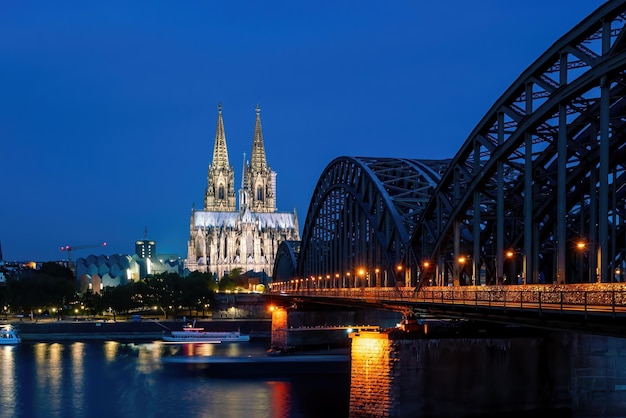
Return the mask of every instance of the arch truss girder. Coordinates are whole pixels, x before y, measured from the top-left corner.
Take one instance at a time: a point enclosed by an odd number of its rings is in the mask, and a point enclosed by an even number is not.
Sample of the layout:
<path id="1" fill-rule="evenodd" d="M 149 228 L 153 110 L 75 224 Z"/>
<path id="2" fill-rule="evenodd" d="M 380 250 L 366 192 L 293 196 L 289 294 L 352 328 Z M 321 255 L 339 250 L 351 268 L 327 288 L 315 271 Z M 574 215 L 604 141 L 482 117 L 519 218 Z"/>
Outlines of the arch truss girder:
<path id="1" fill-rule="evenodd" d="M 340 157 L 331 162 L 323 172 L 315 188 L 304 226 L 301 253 L 298 265 L 299 277 L 316 278 L 352 272 L 361 267 L 381 270 L 386 269 L 388 275 L 402 258 L 404 250 L 424 206 L 450 161 L 431 161 L 385 158 Z"/>
<path id="2" fill-rule="evenodd" d="M 519 271 L 518 264 L 523 264 L 522 279 L 534 282 L 546 268 L 553 281 L 591 280 L 596 262 L 599 276 L 604 280 L 609 279 L 609 269 L 621 270 L 626 251 L 624 240 L 624 151 L 626 44 L 625 37 L 626 1 L 613 1 L 605 4 L 558 41 L 524 72 L 494 105 L 471 133 L 444 174 L 415 229 L 411 242 L 410 262 L 437 261 L 427 276 L 433 281 L 452 280 L 456 283 L 478 282 L 481 278 L 492 283 L 504 276 L 506 267 L 513 265 L 512 271 Z M 569 260 L 575 257 L 571 244 L 576 237 L 584 237 L 594 244 L 594 257 L 589 256 L 577 265 Z M 505 260 L 504 249 L 514 248 L 524 262 Z M 459 255 L 467 255 L 471 262 L 463 266 L 458 262 Z"/>
<path id="3" fill-rule="evenodd" d="M 297 268 L 297 262 L 299 257 L 301 241 L 295 241 L 288 240 L 281 242 L 278 248 L 273 268 L 272 277 L 273 281 L 287 281 L 295 276 Z"/>

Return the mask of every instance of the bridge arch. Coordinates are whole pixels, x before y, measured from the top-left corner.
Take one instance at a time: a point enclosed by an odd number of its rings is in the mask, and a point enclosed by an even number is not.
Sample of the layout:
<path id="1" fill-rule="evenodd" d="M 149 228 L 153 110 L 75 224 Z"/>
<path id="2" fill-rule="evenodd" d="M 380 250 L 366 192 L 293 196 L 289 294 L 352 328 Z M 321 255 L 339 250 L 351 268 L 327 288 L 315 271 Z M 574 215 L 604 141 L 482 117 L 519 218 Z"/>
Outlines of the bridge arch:
<path id="1" fill-rule="evenodd" d="M 289 240 L 281 242 L 277 251 L 273 268 L 272 277 L 273 281 L 278 282 L 287 282 L 297 276 L 296 275 L 301 241 L 294 241 Z"/>
<path id="2" fill-rule="evenodd" d="M 403 259 L 406 246 L 423 209 L 450 160 L 423 160 L 398 158 L 349 157 L 337 157 L 326 168 L 320 177 L 313 194 L 304 225 L 297 272 L 299 278 L 311 285 L 333 287 L 352 287 L 356 285 L 390 285 L 395 283 L 394 268 Z"/>
<path id="3" fill-rule="evenodd" d="M 421 274 L 421 282 L 431 281 L 438 284 L 496 284 L 508 274 L 526 282 L 536 282 L 543 278 L 553 283 L 609 281 L 624 277 L 626 249 L 625 227 L 626 205 L 626 144 L 625 137 L 626 107 L 624 74 L 626 70 L 626 1 L 608 1 L 556 42 L 527 69 L 505 92 L 476 126 L 451 162 L 424 208 L 414 229 L 405 263 L 415 266 Z M 586 241 L 585 249 L 575 248 L 578 241 Z"/>

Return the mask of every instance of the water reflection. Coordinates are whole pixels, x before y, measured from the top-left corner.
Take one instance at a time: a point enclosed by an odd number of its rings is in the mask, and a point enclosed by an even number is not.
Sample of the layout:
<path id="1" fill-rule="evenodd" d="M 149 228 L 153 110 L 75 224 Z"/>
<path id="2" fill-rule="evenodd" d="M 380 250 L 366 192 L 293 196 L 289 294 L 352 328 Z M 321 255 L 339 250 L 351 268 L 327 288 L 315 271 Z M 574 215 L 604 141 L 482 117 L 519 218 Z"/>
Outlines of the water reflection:
<path id="1" fill-rule="evenodd" d="M 77 342 L 71 345 L 71 363 L 70 367 L 71 371 L 71 377 L 72 385 L 74 389 L 72 395 L 72 404 L 75 411 L 84 411 L 84 386 L 85 380 L 84 365 L 85 343 Z"/>
<path id="2" fill-rule="evenodd" d="M 113 362 L 115 359 L 117 354 L 117 350 L 119 345 L 119 342 L 113 341 L 108 341 L 104 342 L 104 355 L 105 359 L 109 362 Z"/>
<path id="3" fill-rule="evenodd" d="M 183 355 L 188 356 L 209 356 L 214 354 L 215 350 L 214 351 L 215 344 L 186 344 L 177 347 L 182 351 Z M 177 351 L 175 349 L 171 351 Z"/>
<path id="4" fill-rule="evenodd" d="M 290 395 L 290 385 L 288 382 L 280 381 L 271 381 L 267 383 L 270 388 L 270 409 L 272 417 L 286 417 L 290 416 L 290 408 L 289 406 L 291 402 Z"/>
<path id="5" fill-rule="evenodd" d="M 15 411 L 17 405 L 16 392 L 17 389 L 15 373 L 15 350 L 18 349 L 14 346 L 1 346 L 0 351 L 0 405 L 2 406 L 0 414 L 2 416 L 8 416 L 4 414 L 9 411 Z"/>
<path id="6" fill-rule="evenodd" d="M 163 364 L 162 359 L 167 356 L 258 355 L 267 350 L 266 344 L 203 344 L 179 346 L 166 345 L 158 342 L 138 344 L 112 342 L 30 343 L 24 343 L 16 347 L 1 347 L 0 356 L 0 416 L 9 418 L 20 417 L 96 418 L 101 417 L 210 417 L 301 418 L 325 416 L 346 416 L 349 397 L 349 376 L 329 376 L 278 379 L 261 376 L 253 378 L 210 377 L 198 369 L 191 370 L 184 364 Z M 331 405 L 338 405 L 344 414 L 329 413 Z"/>

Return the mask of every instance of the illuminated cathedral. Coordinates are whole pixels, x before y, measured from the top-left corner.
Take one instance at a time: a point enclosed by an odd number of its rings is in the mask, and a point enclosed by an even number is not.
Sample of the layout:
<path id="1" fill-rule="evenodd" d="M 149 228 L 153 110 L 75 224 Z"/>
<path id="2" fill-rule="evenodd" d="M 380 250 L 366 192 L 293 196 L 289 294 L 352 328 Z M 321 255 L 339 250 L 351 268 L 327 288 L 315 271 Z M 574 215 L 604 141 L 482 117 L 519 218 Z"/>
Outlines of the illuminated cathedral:
<path id="1" fill-rule="evenodd" d="M 271 276 L 275 257 L 280 243 L 286 240 L 299 240 L 297 216 L 295 209 L 293 213 L 277 212 L 276 203 L 276 174 L 267 164 L 260 115 L 260 107 L 256 106 L 256 121 L 254 129 L 251 157 L 249 162 L 244 159 L 241 186 L 236 195 L 234 170 L 229 161 L 221 104 L 219 106 L 212 162 L 208 166 L 207 183 L 204 199 L 204 209 L 198 210 L 192 207 L 190 222 L 190 234 L 188 244 L 187 267 L 190 271 L 211 272 L 219 279 L 234 269 L 240 268 L 243 273 L 251 271 Z"/>

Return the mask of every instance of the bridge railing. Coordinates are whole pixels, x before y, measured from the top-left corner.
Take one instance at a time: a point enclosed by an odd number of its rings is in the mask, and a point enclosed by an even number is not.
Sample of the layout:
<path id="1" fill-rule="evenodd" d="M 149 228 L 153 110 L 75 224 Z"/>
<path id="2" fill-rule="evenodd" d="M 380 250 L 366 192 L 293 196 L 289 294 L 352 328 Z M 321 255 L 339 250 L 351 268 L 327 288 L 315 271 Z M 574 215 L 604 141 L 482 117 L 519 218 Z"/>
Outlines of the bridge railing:
<path id="1" fill-rule="evenodd" d="M 387 288 L 379 287 L 338 289 L 326 288 L 282 291 L 285 295 L 331 298 L 336 298 L 373 303 L 426 304 L 439 304 L 514 308 L 519 309 L 604 312 L 626 312 L 626 283 L 592 283 L 590 284 L 553 285 L 525 285 L 425 287 L 419 290 L 405 287 L 401 288 Z"/>

